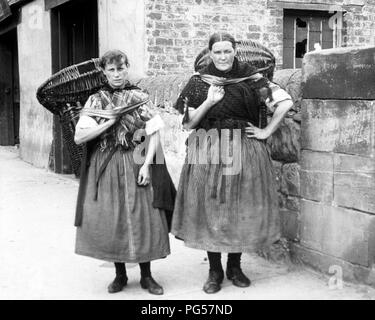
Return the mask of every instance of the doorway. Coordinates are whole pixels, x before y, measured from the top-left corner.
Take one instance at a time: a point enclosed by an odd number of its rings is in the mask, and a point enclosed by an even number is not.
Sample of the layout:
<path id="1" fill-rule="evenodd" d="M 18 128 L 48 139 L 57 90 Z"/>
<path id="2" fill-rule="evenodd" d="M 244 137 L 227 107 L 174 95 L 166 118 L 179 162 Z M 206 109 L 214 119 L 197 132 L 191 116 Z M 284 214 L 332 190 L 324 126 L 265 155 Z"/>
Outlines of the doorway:
<path id="1" fill-rule="evenodd" d="M 17 29 L 13 27 L 13 29 L 3 34 L 0 34 L 0 145 L 7 146 L 13 146 L 19 144 L 20 105 L 19 78 L 18 56 L 17 37 Z"/>
<path id="2" fill-rule="evenodd" d="M 79 63 L 92 58 L 98 57 L 99 52 L 98 43 L 98 13 L 96 0 L 77 0 L 70 1 L 51 9 L 52 58 L 52 72 L 55 73 L 68 66 Z M 53 141 L 49 166 L 54 172 L 68 174 L 72 173 L 72 169 L 68 149 L 63 140 L 62 131 L 59 117 L 54 115 L 53 130 Z"/>

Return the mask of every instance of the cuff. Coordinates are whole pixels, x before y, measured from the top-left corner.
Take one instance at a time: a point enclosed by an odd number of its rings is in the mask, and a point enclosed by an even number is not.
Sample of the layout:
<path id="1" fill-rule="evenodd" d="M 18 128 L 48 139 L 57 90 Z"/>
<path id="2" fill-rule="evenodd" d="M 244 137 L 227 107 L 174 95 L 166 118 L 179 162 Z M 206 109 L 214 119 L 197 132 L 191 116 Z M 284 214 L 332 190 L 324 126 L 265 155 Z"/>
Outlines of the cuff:
<path id="1" fill-rule="evenodd" d="M 156 132 L 165 127 L 164 122 L 160 116 L 161 115 L 156 115 L 145 123 L 145 130 L 147 135 L 151 135 Z"/>

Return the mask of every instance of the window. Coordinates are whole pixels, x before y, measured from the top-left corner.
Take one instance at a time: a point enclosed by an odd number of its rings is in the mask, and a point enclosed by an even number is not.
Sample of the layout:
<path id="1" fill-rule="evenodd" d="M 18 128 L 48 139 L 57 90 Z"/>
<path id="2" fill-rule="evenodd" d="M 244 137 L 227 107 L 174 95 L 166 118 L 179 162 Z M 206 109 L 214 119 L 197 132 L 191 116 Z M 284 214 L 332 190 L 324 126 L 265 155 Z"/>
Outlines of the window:
<path id="1" fill-rule="evenodd" d="M 302 59 L 306 53 L 315 50 L 332 48 L 340 45 L 338 31 L 333 30 L 333 23 L 330 23 L 330 18 L 334 14 L 323 11 L 316 11 L 298 10 L 284 9 L 283 40 L 283 68 L 300 68 L 302 65 Z"/>

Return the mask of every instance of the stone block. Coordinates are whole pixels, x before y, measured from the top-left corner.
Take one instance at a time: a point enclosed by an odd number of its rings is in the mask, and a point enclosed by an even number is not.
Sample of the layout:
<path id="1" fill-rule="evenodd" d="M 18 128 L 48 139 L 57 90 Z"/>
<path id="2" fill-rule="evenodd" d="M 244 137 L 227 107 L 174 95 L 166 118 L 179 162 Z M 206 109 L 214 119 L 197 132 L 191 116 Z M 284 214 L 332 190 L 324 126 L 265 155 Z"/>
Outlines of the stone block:
<path id="1" fill-rule="evenodd" d="M 282 170 L 282 185 L 283 185 L 282 189 L 287 195 L 298 196 L 300 195 L 300 175 L 299 173 L 300 169 L 300 165 L 297 163 L 289 163 L 291 164 L 287 164 L 283 165 Z"/>
<path id="2" fill-rule="evenodd" d="M 286 205 L 286 199 L 287 199 L 286 195 L 280 192 L 278 192 L 278 201 L 279 207 L 280 209 L 284 209 Z"/>
<path id="3" fill-rule="evenodd" d="M 301 200 L 301 228 L 300 232 L 301 245 L 325 254 L 328 254 L 346 261 L 368 267 L 372 264 L 374 259 L 375 235 L 375 216 L 357 211 L 343 208 L 330 206 L 315 202 L 306 200 Z"/>
<path id="4" fill-rule="evenodd" d="M 277 191 L 280 191 L 281 187 L 282 175 L 281 171 L 282 165 L 282 163 L 277 161 L 272 161 L 275 176 L 276 184 Z"/>
<path id="5" fill-rule="evenodd" d="M 300 204 L 301 198 L 299 197 L 288 196 L 286 200 L 285 208 L 291 211 L 300 212 L 301 206 L 300 208 Z"/>
<path id="6" fill-rule="evenodd" d="M 320 201 L 327 203 L 331 203 L 333 199 L 333 155 L 328 153 L 318 152 L 303 150 L 301 156 L 300 183 L 300 192 L 302 198 L 311 200 Z"/>
<path id="7" fill-rule="evenodd" d="M 374 101 L 334 100 L 311 100 L 307 99 L 302 101 L 301 145 L 303 149 L 307 149 L 343 153 L 356 154 L 366 156 L 374 156 L 375 152 L 374 126 L 374 117 L 375 105 Z"/>
<path id="8" fill-rule="evenodd" d="M 289 163 L 298 161 L 300 154 L 300 124 L 291 119 L 286 118 L 282 122 L 279 127 L 267 141 L 267 145 L 269 146 L 271 153 L 271 157 L 275 160 Z"/>
<path id="9" fill-rule="evenodd" d="M 290 240 L 294 241 L 298 241 L 299 237 L 299 225 L 300 227 L 299 218 L 299 213 L 295 211 L 286 210 L 284 209 L 285 210 L 280 210 L 281 224 L 282 232 L 282 236 Z"/>
<path id="10" fill-rule="evenodd" d="M 342 206 L 368 212 L 375 214 L 375 163 L 374 159 L 350 155 L 340 154 L 335 154 L 334 159 L 334 201 L 338 206 Z"/>
<path id="11" fill-rule="evenodd" d="M 302 69 L 302 78 L 303 86 L 302 93 L 304 98 L 313 99 L 360 99 L 371 100 L 375 99 L 375 88 L 373 84 L 375 83 L 375 47 L 354 47 L 348 48 L 339 48 L 308 52 L 304 57 Z"/>
<path id="12" fill-rule="evenodd" d="M 330 276 L 334 275 L 335 271 L 341 268 L 344 281 L 348 281 L 370 285 L 375 288 L 375 268 L 361 266 L 357 264 L 353 264 L 338 258 L 306 248 L 297 243 L 290 243 L 292 259 L 298 262 L 301 262 L 313 268 Z"/>

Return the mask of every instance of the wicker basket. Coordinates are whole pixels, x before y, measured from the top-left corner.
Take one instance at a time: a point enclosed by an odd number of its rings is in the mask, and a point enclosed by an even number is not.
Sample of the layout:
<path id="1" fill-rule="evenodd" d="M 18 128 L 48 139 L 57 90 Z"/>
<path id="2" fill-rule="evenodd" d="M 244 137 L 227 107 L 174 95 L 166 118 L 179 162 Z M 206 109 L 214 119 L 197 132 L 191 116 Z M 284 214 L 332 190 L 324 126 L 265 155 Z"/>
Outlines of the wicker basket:
<path id="1" fill-rule="evenodd" d="M 275 67 L 275 58 L 272 52 L 266 47 L 258 42 L 250 40 L 243 40 L 237 42 L 237 51 L 236 56 L 239 61 L 245 62 L 259 70 L 262 74 L 270 80 L 272 80 Z M 206 66 L 212 61 L 209 55 L 209 49 L 205 48 L 200 52 L 196 58 L 194 65 L 195 71 L 199 71 Z"/>
<path id="2" fill-rule="evenodd" d="M 81 159 L 83 152 L 82 146 L 75 144 L 74 140 L 75 126 L 78 120 L 80 110 L 90 95 L 97 91 L 104 84 L 105 78 L 99 66 L 99 59 L 96 58 L 74 65 L 68 67 L 61 70 L 53 75 L 38 88 L 37 93 L 37 99 L 44 107 L 54 114 L 59 116 L 61 125 L 63 138 L 69 152 L 73 171 L 79 177 Z"/>
<path id="3" fill-rule="evenodd" d="M 99 59 L 96 58 L 74 65 L 68 67 L 61 70 L 53 75 L 38 88 L 37 93 L 37 99 L 42 105 L 54 114 L 61 116 L 67 103 L 74 105 L 76 105 L 78 100 L 83 105 L 89 96 L 96 91 L 103 85 L 105 78 L 99 66 Z"/>
<path id="4" fill-rule="evenodd" d="M 67 106 L 60 117 L 60 121 L 62 130 L 62 134 L 64 142 L 68 149 L 71 162 L 72 169 L 75 175 L 79 178 L 80 173 L 81 161 L 83 154 L 83 148 L 81 145 L 77 145 L 74 141 L 75 127 L 79 117 L 79 113 L 80 107 L 74 106 L 71 107 Z"/>

